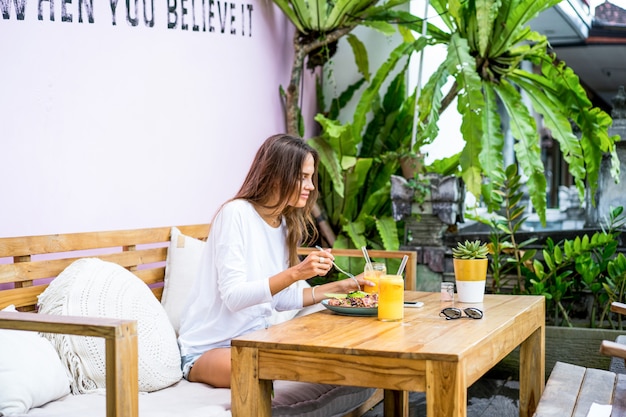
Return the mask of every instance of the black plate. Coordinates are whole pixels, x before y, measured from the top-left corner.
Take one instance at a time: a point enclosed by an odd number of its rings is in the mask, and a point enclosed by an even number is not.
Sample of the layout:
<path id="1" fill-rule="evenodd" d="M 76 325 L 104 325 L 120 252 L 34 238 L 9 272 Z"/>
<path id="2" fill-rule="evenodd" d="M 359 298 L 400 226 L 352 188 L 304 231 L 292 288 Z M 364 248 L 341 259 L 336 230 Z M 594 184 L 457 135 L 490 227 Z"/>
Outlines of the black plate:
<path id="1" fill-rule="evenodd" d="M 322 300 L 322 305 L 328 309 L 338 314 L 344 315 L 355 316 L 377 316 L 378 311 L 378 307 L 353 307 L 333 306 L 328 304 L 329 299 L 324 299 L 326 300 Z"/>

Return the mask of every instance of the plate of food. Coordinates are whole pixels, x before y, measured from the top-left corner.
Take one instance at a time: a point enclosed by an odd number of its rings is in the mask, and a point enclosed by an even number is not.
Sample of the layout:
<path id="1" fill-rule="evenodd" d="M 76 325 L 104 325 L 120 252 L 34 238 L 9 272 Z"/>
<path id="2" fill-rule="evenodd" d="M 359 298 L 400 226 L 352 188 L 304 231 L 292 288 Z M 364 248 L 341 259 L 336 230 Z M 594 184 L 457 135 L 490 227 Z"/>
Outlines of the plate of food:
<path id="1" fill-rule="evenodd" d="M 348 294 L 332 294 L 331 298 L 326 299 L 322 301 L 322 305 L 326 308 L 338 314 L 356 316 L 376 316 L 378 312 L 378 294 L 370 294 L 360 291 L 356 291 Z M 331 294 L 327 294 L 329 297 Z"/>

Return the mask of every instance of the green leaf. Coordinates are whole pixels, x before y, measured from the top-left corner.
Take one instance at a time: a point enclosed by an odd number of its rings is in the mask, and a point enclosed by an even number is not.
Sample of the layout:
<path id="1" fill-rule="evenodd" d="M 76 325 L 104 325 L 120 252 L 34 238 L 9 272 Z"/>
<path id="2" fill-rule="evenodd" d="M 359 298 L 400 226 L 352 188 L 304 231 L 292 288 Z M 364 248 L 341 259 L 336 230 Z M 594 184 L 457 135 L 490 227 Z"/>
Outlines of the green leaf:
<path id="1" fill-rule="evenodd" d="M 429 3 L 435 10 L 438 17 L 442 19 L 443 22 L 452 33 L 456 29 L 456 25 L 453 14 L 448 12 L 448 0 L 430 0 Z"/>
<path id="2" fill-rule="evenodd" d="M 403 43 L 394 49 L 387 60 L 383 63 L 370 83 L 370 84 L 363 93 L 360 100 L 357 104 L 354 115 L 353 122 L 353 137 L 360 137 L 368 115 L 368 111 L 371 102 L 378 94 L 387 76 L 401 59 L 405 58 L 409 52 L 413 50 L 418 51 L 426 46 L 426 41 L 423 37 L 412 43 Z"/>
<path id="3" fill-rule="evenodd" d="M 344 188 L 342 170 L 338 154 L 333 149 L 328 142 L 321 137 L 318 137 L 309 139 L 308 143 L 314 148 L 316 149 L 320 157 L 320 163 L 324 166 L 331 178 L 331 180 L 334 185 L 334 191 L 342 198 L 344 194 Z M 326 129 L 330 130 L 336 127 L 336 125 L 322 116 L 323 115 L 318 115 L 315 119 Z M 345 126 L 344 129 L 349 129 L 349 126 Z"/>
<path id="4" fill-rule="evenodd" d="M 379 214 L 386 214 L 385 207 L 389 205 L 391 186 L 389 182 L 385 186 L 370 193 L 366 198 L 356 219 L 360 221 L 365 221 L 365 217 L 374 215 L 375 216 Z"/>
<path id="5" fill-rule="evenodd" d="M 363 27 L 364 26 L 370 27 L 376 30 L 386 36 L 393 36 L 396 32 L 395 26 L 385 21 L 380 21 L 366 20 L 362 22 Z"/>
<path id="6" fill-rule="evenodd" d="M 501 83 L 495 88 L 509 114 L 511 131 L 516 140 L 514 147 L 518 162 L 524 174 L 528 177 L 527 184 L 532 203 L 540 218 L 541 222 L 545 225 L 546 193 L 546 181 L 543 164 L 541 160 L 541 152 L 537 139 L 537 132 L 535 122 L 530 114 L 528 109 L 521 100 L 521 95 L 507 82 L 501 79 Z"/>
<path id="7" fill-rule="evenodd" d="M 581 131 L 580 141 L 583 153 L 588 184 L 592 195 L 591 201 L 594 201 L 593 196 L 597 188 L 600 165 L 603 153 L 610 153 L 612 164 L 611 174 L 616 178 L 619 171 L 615 149 L 615 137 L 609 137 L 608 130 L 612 122 L 610 116 L 598 108 L 593 107 L 584 89 L 581 85 L 578 77 L 571 68 L 567 67 L 564 62 L 557 63 L 547 59 L 542 62 L 541 70 L 545 78 L 551 80 L 556 90 L 553 94 L 552 100 L 561 104 L 561 108 L 569 110 L 568 118 L 572 119 Z M 579 194 L 582 200 L 584 190 L 577 183 Z"/>
<path id="8" fill-rule="evenodd" d="M 522 263 L 524 263 L 530 260 L 531 259 L 533 259 L 537 251 L 534 249 L 523 252 L 522 258 L 521 256 L 520 261 Z"/>
<path id="9" fill-rule="evenodd" d="M 535 272 L 535 273 L 539 279 L 543 279 L 543 278 L 545 275 L 543 266 L 536 258 L 533 262 L 533 268 Z"/>
<path id="10" fill-rule="evenodd" d="M 418 101 L 419 107 L 419 119 L 422 121 L 426 120 L 426 125 L 420 126 L 421 128 L 417 133 L 419 140 L 416 141 L 415 147 L 421 147 L 422 145 L 431 143 L 437 136 L 439 131 L 438 124 L 441 104 L 443 97 L 443 86 L 447 83 L 449 75 L 448 68 L 444 61 L 435 71 L 421 90 Z M 413 149 L 415 152 L 419 149 Z"/>
<path id="11" fill-rule="evenodd" d="M 367 245 L 367 240 L 364 235 L 365 227 L 364 222 L 355 221 L 357 222 L 349 222 L 343 225 L 342 229 L 350 238 L 355 246 L 360 248 Z"/>
<path id="12" fill-rule="evenodd" d="M 373 161 L 371 158 L 358 158 L 355 162 L 355 164 L 344 172 L 345 180 L 345 197 L 343 214 L 347 219 L 352 219 L 356 218 L 358 210 L 358 201 L 357 197 L 362 189 Z"/>
<path id="13" fill-rule="evenodd" d="M 351 47 L 354 55 L 357 68 L 360 74 L 362 74 L 365 80 L 369 81 L 370 77 L 369 68 L 369 64 L 367 51 L 363 43 L 354 35 L 351 33 L 347 35 L 347 40 Z"/>
<path id="14" fill-rule="evenodd" d="M 341 108 L 342 109 L 351 101 L 355 94 L 361 87 L 365 82 L 365 78 L 361 78 L 354 83 L 350 85 L 340 94 L 338 98 L 332 100 L 328 112 L 328 119 L 338 119 Z M 321 105 L 320 108 L 324 108 Z"/>
<path id="15" fill-rule="evenodd" d="M 581 245 L 582 249 L 587 250 L 589 249 L 589 242 L 590 244 L 589 236 L 586 234 L 582 236 Z"/>
<path id="16" fill-rule="evenodd" d="M 544 261 L 548 267 L 551 271 L 555 269 L 555 264 L 553 261 L 552 257 L 549 252 L 548 252 L 545 250 L 543 250 Z"/>
<path id="17" fill-rule="evenodd" d="M 482 86 L 480 78 L 476 72 L 475 60 L 471 57 L 467 41 L 455 33 L 451 39 L 446 60 L 449 73 L 454 74 L 462 92 L 458 98 L 457 108 L 462 117 L 461 131 L 466 142 L 460 157 L 462 176 L 468 191 L 477 196 L 481 194 L 482 171 L 478 157 L 481 151 L 482 125 L 482 114 L 485 104 L 482 92 Z"/>
<path id="18" fill-rule="evenodd" d="M 575 253 L 577 254 L 581 253 L 581 241 L 580 237 L 576 237 L 574 240 L 573 245 Z"/>
<path id="19" fill-rule="evenodd" d="M 573 134 L 570 122 L 566 115 L 560 111 L 561 107 L 547 96 L 544 92 L 542 86 L 532 82 L 532 79 L 526 79 L 512 74 L 509 78 L 528 93 L 528 97 L 532 103 L 534 108 L 539 114 L 543 115 L 544 122 L 550 130 L 552 137 L 556 139 L 559 143 L 562 155 L 568 164 L 569 172 L 573 175 L 576 180 L 578 185 L 584 188 L 584 181 L 586 174 L 582 150 L 580 143 L 577 137 Z"/>
<path id="20" fill-rule="evenodd" d="M 541 12 L 550 8 L 559 3 L 562 0 L 532 0 L 512 1 L 503 2 L 507 7 L 502 7 L 501 11 L 494 25 L 495 30 L 492 37 L 493 44 L 489 55 L 492 57 L 501 55 L 508 49 L 519 41 L 520 37 L 519 32 L 527 30 L 526 25 Z"/>
<path id="21" fill-rule="evenodd" d="M 389 22 L 393 22 L 401 27 L 409 29 L 421 35 L 422 29 L 423 18 L 414 15 L 408 12 L 401 10 L 390 10 L 386 7 L 381 7 L 377 6 L 368 10 L 365 16 L 366 21 L 362 24 L 368 24 L 373 21 Z M 449 40 L 450 35 L 436 26 L 428 22 L 427 27 L 427 34 L 430 38 L 429 42 L 441 43 L 445 43 Z M 384 5 L 390 4 L 392 2 L 389 2 Z"/>
<path id="22" fill-rule="evenodd" d="M 562 252 L 559 246 L 556 246 L 554 249 L 554 260 L 556 264 L 560 264 L 564 261 L 563 260 Z"/>
<path id="23" fill-rule="evenodd" d="M 356 18 L 359 14 L 369 7 L 371 3 L 366 0 L 338 0 L 334 3 L 328 2 L 325 0 L 308 0 L 313 2 L 313 4 L 320 3 L 324 6 L 320 7 L 325 9 L 326 4 L 333 5 L 327 14 L 327 17 L 320 19 L 319 30 L 328 32 L 339 27 L 348 19 Z"/>
<path id="24" fill-rule="evenodd" d="M 294 9 L 298 9 L 301 7 L 306 10 L 306 0 L 274 0 L 274 2 L 283 12 L 287 17 L 295 26 L 298 31 L 303 33 L 307 33 L 303 25 L 301 20 L 294 10 Z M 292 10 L 292 4 L 294 4 L 294 8 Z"/>
<path id="25" fill-rule="evenodd" d="M 387 216 L 376 220 L 376 227 L 382 240 L 383 244 L 385 250 L 398 250 L 400 245 L 397 230 L 396 222 L 391 216 Z"/>
<path id="26" fill-rule="evenodd" d="M 502 133 L 501 122 L 495 93 L 490 83 L 483 82 L 484 102 L 484 109 L 482 113 L 482 122 L 483 134 L 481 140 L 481 149 L 478 157 L 481 168 L 488 178 L 494 181 L 503 176 L 504 171 L 503 164 L 503 157 L 504 137 Z"/>
<path id="27" fill-rule="evenodd" d="M 493 23 L 497 16 L 497 12 L 500 6 L 501 2 L 500 0 L 476 0 L 476 13 L 478 42 L 477 43 L 479 56 L 484 57 L 491 40 L 491 34 L 493 26 Z"/>

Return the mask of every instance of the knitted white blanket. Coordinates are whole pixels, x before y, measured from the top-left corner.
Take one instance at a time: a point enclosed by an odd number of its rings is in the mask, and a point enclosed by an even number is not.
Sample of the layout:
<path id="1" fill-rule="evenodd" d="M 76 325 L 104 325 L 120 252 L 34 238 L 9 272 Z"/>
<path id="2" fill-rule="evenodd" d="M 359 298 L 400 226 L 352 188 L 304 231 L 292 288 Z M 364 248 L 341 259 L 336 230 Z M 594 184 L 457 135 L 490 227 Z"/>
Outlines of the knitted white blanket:
<path id="1" fill-rule="evenodd" d="M 164 309 L 146 285 L 136 276 L 119 265 L 94 258 L 84 258 L 74 262 L 59 275 L 39 297 L 39 312 L 48 314 L 113 318 L 137 320 L 138 328 L 138 358 L 139 390 L 150 392 L 170 386 L 181 379 L 180 356 L 174 331 Z M 103 390 L 105 386 L 105 348 L 104 339 L 100 338 L 54 334 L 44 334 L 53 344 L 71 376 L 71 389 L 74 394 Z"/>

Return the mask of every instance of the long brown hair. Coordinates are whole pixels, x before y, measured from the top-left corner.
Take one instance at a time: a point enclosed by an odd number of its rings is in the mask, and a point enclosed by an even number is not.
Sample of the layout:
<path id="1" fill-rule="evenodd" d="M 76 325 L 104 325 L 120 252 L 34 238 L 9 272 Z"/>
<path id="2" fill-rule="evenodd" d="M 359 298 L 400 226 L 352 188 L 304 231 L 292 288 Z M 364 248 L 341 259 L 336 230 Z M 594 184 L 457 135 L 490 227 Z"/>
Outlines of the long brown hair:
<path id="1" fill-rule="evenodd" d="M 298 246 L 317 238 L 317 231 L 311 213 L 318 196 L 317 185 L 317 172 L 319 157 L 317 151 L 300 138 L 284 134 L 270 136 L 259 148 L 248 173 L 240 189 L 233 199 L 244 199 L 256 205 L 269 209 L 276 209 L 285 219 L 288 230 L 287 237 L 287 245 L 289 249 L 290 266 L 298 264 L 297 250 Z M 312 179 L 315 189 L 311 191 L 305 207 L 298 208 L 287 205 L 295 193 L 299 193 L 302 185 L 302 169 L 307 155 L 313 156 L 315 170 Z"/>

